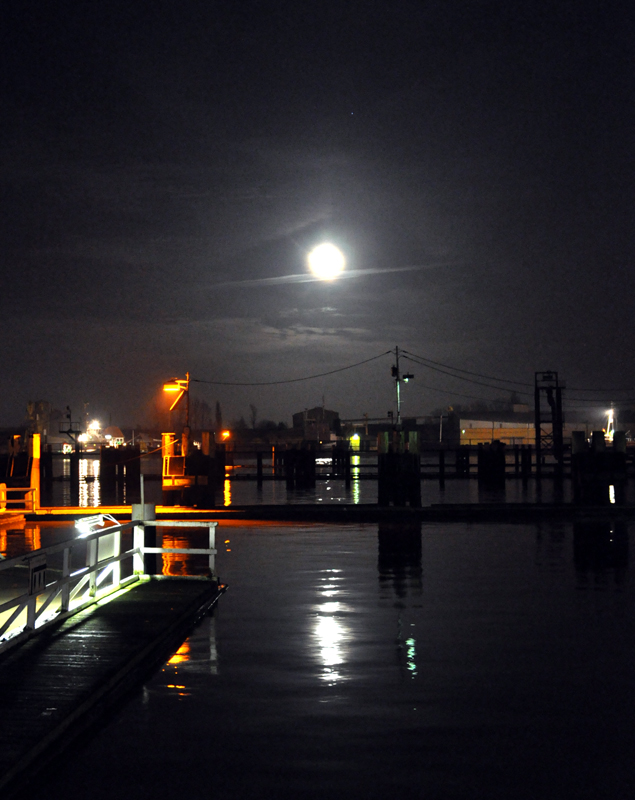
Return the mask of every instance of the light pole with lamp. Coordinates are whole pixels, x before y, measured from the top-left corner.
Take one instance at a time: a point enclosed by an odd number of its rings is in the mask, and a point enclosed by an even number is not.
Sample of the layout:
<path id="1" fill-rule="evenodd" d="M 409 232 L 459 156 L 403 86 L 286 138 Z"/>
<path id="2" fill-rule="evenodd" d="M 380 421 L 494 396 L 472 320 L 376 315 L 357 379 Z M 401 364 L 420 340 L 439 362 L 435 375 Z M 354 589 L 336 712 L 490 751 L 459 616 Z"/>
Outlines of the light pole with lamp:
<path id="1" fill-rule="evenodd" d="M 190 422 L 190 408 L 189 389 L 190 375 L 187 371 L 185 379 L 172 378 L 169 382 L 164 384 L 163 391 L 167 393 L 173 393 L 177 395 L 170 407 L 168 411 L 172 412 L 184 395 L 186 400 L 186 409 L 185 424 L 182 435 L 182 455 L 186 457 L 189 446 Z"/>
<path id="2" fill-rule="evenodd" d="M 395 380 L 397 408 L 397 430 L 401 430 L 401 403 L 400 386 L 401 382 L 407 383 L 409 380 L 414 378 L 414 375 L 410 373 L 400 373 L 399 357 L 399 349 L 396 345 L 395 350 L 396 362 L 391 371 L 392 376 Z"/>

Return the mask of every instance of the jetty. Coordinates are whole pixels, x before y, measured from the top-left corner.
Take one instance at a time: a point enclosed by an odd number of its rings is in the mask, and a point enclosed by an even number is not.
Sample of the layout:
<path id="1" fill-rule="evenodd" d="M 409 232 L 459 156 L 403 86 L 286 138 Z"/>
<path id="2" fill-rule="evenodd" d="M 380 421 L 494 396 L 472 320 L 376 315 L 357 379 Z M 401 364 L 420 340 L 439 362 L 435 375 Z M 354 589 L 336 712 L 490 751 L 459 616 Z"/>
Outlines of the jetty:
<path id="1" fill-rule="evenodd" d="M 95 725 L 181 644 L 197 621 L 212 609 L 226 588 L 219 582 L 214 570 L 216 521 L 155 520 L 150 509 L 134 508 L 132 522 L 113 524 L 103 518 L 85 518 L 76 538 L 0 562 L 2 597 L 0 604 L 0 788 L 0 797 L 9 798 L 20 790 L 83 732 Z M 156 559 L 159 554 L 181 554 L 203 557 L 205 568 L 199 577 L 168 577 L 158 574 Z M 209 547 L 156 547 L 156 527 L 208 529 Z"/>

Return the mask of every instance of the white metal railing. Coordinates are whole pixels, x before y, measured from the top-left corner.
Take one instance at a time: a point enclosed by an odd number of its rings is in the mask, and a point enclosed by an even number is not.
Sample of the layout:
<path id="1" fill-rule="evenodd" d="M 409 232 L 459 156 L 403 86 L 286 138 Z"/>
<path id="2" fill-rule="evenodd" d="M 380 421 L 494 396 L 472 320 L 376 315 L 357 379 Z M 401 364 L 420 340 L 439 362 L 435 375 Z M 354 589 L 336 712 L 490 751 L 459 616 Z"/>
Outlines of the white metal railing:
<path id="1" fill-rule="evenodd" d="M 179 553 L 193 555 L 207 555 L 210 575 L 215 578 L 215 530 L 218 523 L 176 520 L 136 520 L 95 530 L 89 530 L 97 524 L 103 524 L 103 518 L 93 517 L 77 538 L 69 540 L 0 561 L 0 589 L 2 589 L 2 576 L 10 570 L 28 569 L 28 582 L 26 590 L 0 603 L 0 653 L 42 629 L 95 603 L 137 581 L 144 576 L 144 556 L 148 554 Z M 148 546 L 144 544 L 145 527 L 164 528 L 208 528 L 209 541 L 207 548 L 180 548 Z M 121 533 L 133 529 L 132 548 L 121 551 Z M 57 571 L 60 575 L 47 583 L 47 566 L 50 574 L 51 558 L 58 563 Z M 132 560 L 132 573 L 122 579 L 121 564 Z M 79 560 L 82 566 L 72 567 Z"/>

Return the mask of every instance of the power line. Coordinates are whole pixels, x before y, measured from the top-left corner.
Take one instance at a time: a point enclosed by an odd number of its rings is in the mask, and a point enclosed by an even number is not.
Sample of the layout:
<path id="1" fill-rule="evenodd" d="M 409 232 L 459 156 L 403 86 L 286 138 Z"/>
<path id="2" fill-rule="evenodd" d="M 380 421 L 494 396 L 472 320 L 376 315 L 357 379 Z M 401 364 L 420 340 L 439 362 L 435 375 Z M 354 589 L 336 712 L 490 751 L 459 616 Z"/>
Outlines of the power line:
<path id="1" fill-rule="evenodd" d="M 458 368 L 402 350 L 404 357 L 413 357 L 409 360 L 417 359 L 416 363 L 429 369 L 434 370 L 451 377 L 495 389 L 500 390 L 505 388 L 496 385 L 472 380 L 453 373 L 458 372 L 478 378 L 496 381 L 500 383 L 507 383 L 517 386 L 524 386 L 533 389 L 533 384 L 491 376 Z M 584 398 L 570 397 L 567 399 L 583 403 L 610 404 L 612 400 L 606 400 L 606 396 L 635 390 L 634 388 L 625 387 L 621 389 L 585 389 L 568 387 L 570 391 L 604 394 L 604 398 Z M 614 406 L 619 403 L 623 405 L 635 403 L 634 399 L 623 399 L 617 402 L 613 401 Z M 532 392 L 525 392 L 521 390 L 515 390 L 518 394 L 531 396 Z"/>
<path id="2" fill-rule="evenodd" d="M 214 381 L 192 378 L 191 377 L 190 382 L 204 383 L 205 384 L 227 386 L 265 386 L 286 384 L 305 381 L 330 375 L 352 369 L 383 357 L 393 352 L 389 350 L 371 358 L 341 368 L 313 375 L 298 378 L 275 381 L 259 382 L 236 382 Z"/>
<path id="3" fill-rule="evenodd" d="M 404 358 L 434 371 L 441 373 L 460 380 L 500 391 L 504 391 L 505 387 L 498 386 L 458 375 L 456 375 L 446 370 L 439 367 L 433 366 L 422 361 L 416 360 L 420 357 L 413 358 L 404 354 Z M 531 396 L 531 393 L 520 390 L 514 390 L 517 394 Z M 527 384 L 519 384 L 522 385 L 529 385 Z M 494 377 L 493 380 L 497 380 Z"/>
<path id="4" fill-rule="evenodd" d="M 522 386 L 533 388 L 533 384 L 501 378 L 473 372 L 448 365 L 414 354 L 408 352 L 408 351 L 403 350 L 400 352 L 429 363 L 456 372 L 460 372 L 475 377 Z M 452 376 L 461 379 L 460 376 Z M 496 389 L 500 387 L 492 387 Z M 422 365 L 427 366 L 427 364 Z"/>

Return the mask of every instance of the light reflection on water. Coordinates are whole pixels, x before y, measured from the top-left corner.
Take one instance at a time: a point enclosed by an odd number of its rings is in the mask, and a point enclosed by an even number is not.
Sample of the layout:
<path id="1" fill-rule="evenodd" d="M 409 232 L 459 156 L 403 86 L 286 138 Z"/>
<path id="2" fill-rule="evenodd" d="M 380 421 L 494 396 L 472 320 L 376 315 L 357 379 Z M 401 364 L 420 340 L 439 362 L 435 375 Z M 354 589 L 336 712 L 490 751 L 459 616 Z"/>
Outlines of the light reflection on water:
<path id="1" fill-rule="evenodd" d="M 635 585 L 629 574 L 634 525 L 545 523 L 538 524 L 424 524 L 420 529 L 383 526 L 234 526 L 231 532 L 232 548 L 217 555 L 219 573 L 229 587 L 212 618 L 206 618 L 187 640 L 188 650 L 146 682 L 144 689 L 90 744 L 74 754 L 73 767 L 47 776 L 47 797 L 53 799 L 90 793 L 94 800 L 116 796 L 127 789 L 126 769 L 113 770 L 111 764 L 127 765 L 144 775 L 144 797 L 208 796 L 210 785 L 232 798 L 268 798 L 279 795 L 307 798 L 451 798 L 628 800 L 633 798 L 635 723 L 630 702 L 635 651 Z"/>
<path id="2" fill-rule="evenodd" d="M 316 603 L 316 619 L 314 629 L 314 634 L 318 642 L 319 656 L 324 669 L 320 677 L 328 683 L 333 684 L 344 678 L 339 668 L 345 661 L 346 649 L 344 645 L 350 634 L 338 613 L 344 611 L 344 604 L 337 600 L 329 600 Z M 342 593 L 342 586 L 343 576 L 334 574 L 342 571 L 337 569 L 328 569 L 326 577 L 321 576 L 316 590 L 325 598 L 332 598 Z"/>
<path id="3" fill-rule="evenodd" d="M 92 507 L 99 506 L 101 501 L 100 496 L 100 483 L 99 479 L 100 469 L 100 463 L 99 459 L 91 459 L 83 458 L 79 460 L 79 505 L 82 507 Z"/>
<path id="4" fill-rule="evenodd" d="M 320 656 L 324 669 L 321 678 L 331 684 L 340 681 L 343 676 L 338 669 L 344 662 L 344 656 L 343 643 L 347 637 L 345 628 L 337 618 L 326 615 L 326 609 L 322 608 L 318 615 L 314 631 L 319 646 Z"/>
<path id="5" fill-rule="evenodd" d="M 363 476 L 376 473 L 376 454 L 355 454 L 351 458 L 351 480 L 348 486 L 342 477 L 318 480 L 314 489 L 287 488 L 285 480 L 265 480 L 259 489 L 255 480 L 225 480 L 221 491 L 217 491 L 216 504 L 226 506 L 235 506 L 261 504 L 323 504 L 336 503 L 361 504 L 377 502 L 377 481 Z M 438 457 L 434 454 L 425 454 L 422 458 L 424 478 L 421 483 L 422 505 L 465 503 L 533 503 L 572 502 L 573 496 L 571 479 L 565 479 L 560 493 L 549 477 L 538 483 L 534 478 L 525 482 L 515 475 L 512 466 L 508 463 L 508 478 L 503 489 L 490 489 L 479 485 L 475 475 L 468 479 L 455 477 L 450 464 L 446 464 L 445 482 L 441 484 L 435 475 Z M 79 460 L 80 477 L 79 500 L 71 497 L 69 458 L 55 459 L 53 465 L 55 481 L 44 493 L 43 503 L 54 505 L 90 505 L 102 502 L 121 504 L 128 500 L 128 490 L 125 483 L 116 483 L 113 497 L 105 498 L 99 479 L 99 458 L 86 457 Z M 161 503 L 161 482 L 157 479 L 161 461 L 153 456 L 142 462 L 142 469 L 148 471 L 145 487 L 146 502 Z M 255 477 L 255 461 L 236 466 L 231 474 Z M 626 503 L 635 503 L 635 481 L 626 485 Z M 267 468 L 264 475 L 271 475 Z"/>

